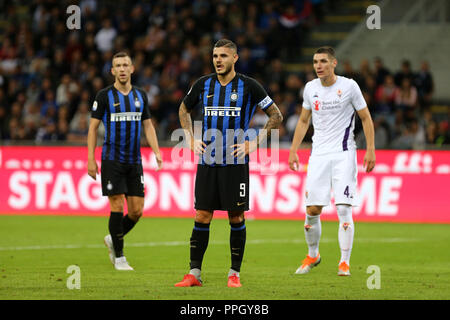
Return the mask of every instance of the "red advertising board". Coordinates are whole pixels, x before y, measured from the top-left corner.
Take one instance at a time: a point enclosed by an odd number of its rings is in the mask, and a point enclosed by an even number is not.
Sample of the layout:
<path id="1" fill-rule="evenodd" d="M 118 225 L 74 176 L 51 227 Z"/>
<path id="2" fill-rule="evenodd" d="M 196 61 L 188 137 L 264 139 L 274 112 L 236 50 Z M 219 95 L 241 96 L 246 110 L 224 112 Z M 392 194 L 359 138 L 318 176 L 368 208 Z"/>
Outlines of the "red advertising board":
<path id="1" fill-rule="evenodd" d="M 0 147 L 0 214 L 106 215 L 110 213 L 107 198 L 101 195 L 100 176 L 95 180 L 89 177 L 86 170 L 87 148 L 83 147 Z M 364 151 L 358 151 L 358 178 L 357 205 L 353 210 L 355 220 L 360 221 L 422 222 L 433 223 L 450 223 L 450 151 L 390 151 L 378 150 L 375 170 L 369 174 L 364 173 L 362 166 Z M 301 165 L 298 172 L 291 171 L 288 166 L 288 150 L 264 150 L 253 153 L 250 165 L 250 210 L 246 215 L 248 219 L 304 219 L 305 209 L 304 201 L 306 172 L 309 150 L 299 151 Z M 196 167 L 196 158 L 186 149 L 162 148 L 165 169 L 155 172 L 156 163 L 151 150 L 143 148 L 144 179 L 146 190 L 144 216 L 194 217 L 193 198 Z M 323 209 L 322 220 L 337 220 L 335 207 L 332 200 L 331 204 Z M 216 212 L 215 217 L 226 217 L 226 212 Z M 101 148 L 97 148 L 96 155 L 99 160 Z"/>

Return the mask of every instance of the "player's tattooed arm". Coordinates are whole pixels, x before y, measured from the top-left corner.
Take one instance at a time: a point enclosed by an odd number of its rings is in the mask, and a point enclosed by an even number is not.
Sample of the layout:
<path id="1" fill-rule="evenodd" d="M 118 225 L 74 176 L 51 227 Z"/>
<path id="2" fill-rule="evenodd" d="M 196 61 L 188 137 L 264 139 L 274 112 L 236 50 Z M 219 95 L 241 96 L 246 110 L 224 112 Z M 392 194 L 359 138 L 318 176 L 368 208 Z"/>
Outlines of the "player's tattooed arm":
<path id="1" fill-rule="evenodd" d="M 273 129 L 278 129 L 281 124 L 283 120 L 283 116 L 282 116 L 281 112 L 275 103 L 271 104 L 268 108 L 264 110 L 266 114 L 267 114 L 269 118 L 265 125 L 259 134 L 257 138 L 257 143 L 258 145 L 263 141 L 269 137 L 270 137 L 272 128 Z"/>
<path id="2" fill-rule="evenodd" d="M 266 140 L 271 134 L 271 130 L 279 128 L 283 120 L 283 116 L 278 108 L 274 102 L 273 104 L 263 111 L 269 116 L 269 118 L 264 127 L 259 132 L 257 138 L 250 141 L 245 141 L 245 143 L 232 145 L 231 148 L 234 148 L 234 151 L 232 152 L 233 156 L 241 158 L 251 153 L 257 149 L 261 142 Z"/>
<path id="3" fill-rule="evenodd" d="M 179 118 L 181 126 L 184 130 L 186 139 L 189 146 L 192 151 L 197 154 L 204 153 L 206 145 L 203 141 L 194 139 L 194 135 L 192 125 L 192 121 L 190 113 L 187 108 L 183 101 L 179 109 Z"/>

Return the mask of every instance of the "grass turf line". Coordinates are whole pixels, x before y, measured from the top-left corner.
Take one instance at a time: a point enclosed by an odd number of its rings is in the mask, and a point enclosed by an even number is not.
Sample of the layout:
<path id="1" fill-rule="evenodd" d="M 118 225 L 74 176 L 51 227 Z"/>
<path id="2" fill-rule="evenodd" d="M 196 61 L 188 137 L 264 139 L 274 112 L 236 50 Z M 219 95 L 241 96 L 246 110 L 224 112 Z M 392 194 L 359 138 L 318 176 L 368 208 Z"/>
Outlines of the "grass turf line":
<path id="1" fill-rule="evenodd" d="M 0 222 L 3 232 L 0 242 L 0 299 L 147 299 L 170 300 L 250 300 L 349 299 L 448 299 L 450 295 L 450 258 L 447 253 L 450 248 L 450 225 L 416 224 L 361 223 L 356 220 L 355 237 L 351 261 L 351 277 L 337 277 L 337 267 L 340 255 L 337 237 L 338 222 L 322 222 L 322 238 L 320 250 L 323 261 L 307 275 L 293 275 L 307 251 L 303 230 L 303 221 L 247 220 L 247 244 L 241 271 L 242 288 L 227 288 L 227 275 L 230 265 L 228 220 L 218 219 L 212 220 L 210 243 L 204 259 L 202 277 L 205 285 L 201 288 L 175 288 L 174 283 L 178 282 L 188 270 L 189 256 L 189 239 L 193 225 L 193 219 L 171 218 L 143 218 L 125 238 L 125 252 L 127 259 L 134 268 L 134 272 L 120 272 L 115 270 L 109 261 L 103 238 L 107 233 L 107 217 L 33 216 L 0 216 Z M 65 284 L 70 274 L 66 273 L 68 265 L 79 265 L 81 272 L 81 290 L 69 290 Z M 378 265 L 381 271 L 381 289 L 367 289 L 367 280 L 370 275 L 366 271 L 369 265 Z"/>

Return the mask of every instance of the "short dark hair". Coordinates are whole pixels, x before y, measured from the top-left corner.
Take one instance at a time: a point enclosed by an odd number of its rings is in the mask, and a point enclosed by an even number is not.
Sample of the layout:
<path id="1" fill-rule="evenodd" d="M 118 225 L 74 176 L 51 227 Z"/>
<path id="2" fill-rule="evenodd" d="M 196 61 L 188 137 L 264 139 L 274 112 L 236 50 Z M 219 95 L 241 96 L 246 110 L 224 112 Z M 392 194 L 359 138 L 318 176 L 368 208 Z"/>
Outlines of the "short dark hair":
<path id="1" fill-rule="evenodd" d="M 222 47 L 226 47 L 232 49 L 237 52 L 237 48 L 236 44 L 232 41 L 227 39 L 220 39 L 215 43 L 214 48 Z"/>
<path id="2" fill-rule="evenodd" d="M 112 61 L 117 58 L 128 57 L 129 57 L 131 61 L 131 59 L 130 55 L 126 52 L 125 51 L 121 51 L 119 52 L 113 55 L 115 56 L 112 57 Z"/>
<path id="3" fill-rule="evenodd" d="M 328 54 L 329 56 L 330 57 L 334 59 L 336 58 L 335 53 L 335 49 L 330 46 L 325 46 L 318 48 L 315 53 L 315 54 L 319 54 L 324 53 Z"/>

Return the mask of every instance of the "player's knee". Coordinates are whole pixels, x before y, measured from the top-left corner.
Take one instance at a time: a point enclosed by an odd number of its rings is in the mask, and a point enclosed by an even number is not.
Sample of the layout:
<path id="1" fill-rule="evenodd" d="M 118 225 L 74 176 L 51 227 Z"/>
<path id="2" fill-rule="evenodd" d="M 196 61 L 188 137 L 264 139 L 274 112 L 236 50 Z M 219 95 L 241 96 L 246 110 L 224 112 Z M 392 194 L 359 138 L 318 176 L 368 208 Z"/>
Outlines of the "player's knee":
<path id="1" fill-rule="evenodd" d="M 340 222 L 351 223 L 353 222 L 352 215 L 352 208 L 350 205 L 342 204 L 337 204 L 336 206 L 338 217 L 340 221 Z"/>
<path id="2" fill-rule="evenodd" d="M 229 218 L 229 222 L 233 224 L 242 223 L 240 222 L 244 221 L 244 213 L 240 211 L 238 212 L 229 211 L 228 214 Z"/>
<path id="3" fill-rule="evenodd" d="M 141 218 L 143 214 L 143 210 L 141 209 L 134 209 L 136 210 L 129 211 L 128 214 L 132 219 L 136 222 Z"/>
<path id="4" fill-rule="evenodd" d="M 114 195 L 109 197 L 110 207 L 111 207 L 111 211 L 116 212 L 123 212 L 124 208 L 124 196 L 122 195 Z"/>
<path id="5" fill-rule="evenodd" d="M 307 214 L 311 216 L 320 215 L 322 210 L 322 206 L 308 206 L 306 212 Z"/>
<path id="6" fill-rule="evenodd" d="M 203 223 L 207 224 L 211 222 L 213 214 L 212 212 L 203 210 L 197 210 L 195 220 L 196 222 Z"/>

